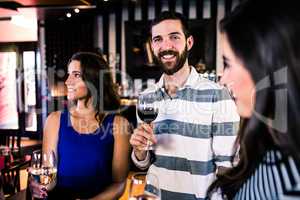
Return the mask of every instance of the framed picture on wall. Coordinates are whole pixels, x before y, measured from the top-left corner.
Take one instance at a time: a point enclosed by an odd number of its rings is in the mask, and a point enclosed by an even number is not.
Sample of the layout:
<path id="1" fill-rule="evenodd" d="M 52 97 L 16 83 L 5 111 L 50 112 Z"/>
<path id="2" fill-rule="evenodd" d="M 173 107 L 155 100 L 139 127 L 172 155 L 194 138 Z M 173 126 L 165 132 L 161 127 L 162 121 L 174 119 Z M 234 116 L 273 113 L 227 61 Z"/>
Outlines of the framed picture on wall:
<path id="1" fill-rule="evenodd" d="M 1 98 L 0 105 L 0 129 L 18 129 L 19 127 L 18 119 L 17 104 L 17 91 L 16 78 L 17 60 L 17 56 L 16 52 L 0 52 L 0 100 Z"/>
<path id="2" fill-rule="evenodd" d="M 41 100 L 41 83 L 39 82 L 41 79 L 41 72 L 39 58 L 39 54 L 37 50 L 35 42 L 22 42 L 18 43 L 8 43 L 0 44 L 0 133 L 4 135 L 17 135 L 23 137 L 39 138 L 40 134 L 42 134 L 42 115 L 45 110 L 43 109 L 41 103 L 45 100 Z"/>

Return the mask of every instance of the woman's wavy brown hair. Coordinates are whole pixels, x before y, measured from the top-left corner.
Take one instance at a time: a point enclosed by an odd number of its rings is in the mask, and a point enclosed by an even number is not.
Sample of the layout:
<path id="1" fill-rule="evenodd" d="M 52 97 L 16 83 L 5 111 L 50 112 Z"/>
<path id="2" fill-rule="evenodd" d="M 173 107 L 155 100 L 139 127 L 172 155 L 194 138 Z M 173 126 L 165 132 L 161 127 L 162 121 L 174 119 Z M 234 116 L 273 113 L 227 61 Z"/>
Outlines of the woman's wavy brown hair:
<path id="1" fill-rule="evenodd" d="M 85 104 L 87 104 L 89 98 L 92 97 L 94 109 L 96 110 L 96 117 L 100 117 L 106 113 L 113 112 L 118 112 L 120 107 L 120 99 L 117 93 L 116 86 L 112 80 L 111 72 L 108 65 L 106 61 L 101 54 L 97 53 L 85 52 L 78 52 L 73 54 L 69 61 L 69 63 L 74 60 L 79 61 L 81 68 L 82 78 L 88 88 L 88 92 Z"/>
<path id="2" fill-rule="evenodd" d="M 226 195 L 228 199 L 232 199 L 241 187 L 253 173 L 262 160 L 266 152 L 270 149 L 280 149 L 285 157 L 290 156 L 299 164 L 300 160 L 300 135 L 297 130 L 300 130 L 299 115 L 300 117 L 300 72 L 299 68 L 300 64 L 300 23 L 299 6 L 295 3 L 298 1 L 288 0 L 284 1 L 276 0 L 250 0 L 242 3 L 227 17 L 221 21 L 221 32 L 227 36 L 230 45 L 235 55 L 241 60 L 243 64 L 250 73 L 256 85 L 262 80 L 268 81 L 269 87 L 257 90 L 254 109 L 256 113 L 252 115 L 249 119 L 244 119 L 243 123 L 238 135 L 238 143 L 240 147 L 240 159 L 236 166 L 219 175 L 217 179 L 208 189 L 208 196 L 211 196 L 213 192 L 220 188 L 223 195 Z M 287 127 L 282 129 L 274 128 L 279 124 L 283 123 L 282 120 L 274 123 L 274 117 L 284 117 Z M 259 115 L 270 119 L 267 123 L 262 121 Z M 288 102 L 284 102 L 281 97 L 285 95 Z M 286 91 L 286 93 L 279 93 L 279 91 Z M 280 113 L 276 112 L 280 109 Z M 282 79 L 286 81 L 281 82 Z"/>

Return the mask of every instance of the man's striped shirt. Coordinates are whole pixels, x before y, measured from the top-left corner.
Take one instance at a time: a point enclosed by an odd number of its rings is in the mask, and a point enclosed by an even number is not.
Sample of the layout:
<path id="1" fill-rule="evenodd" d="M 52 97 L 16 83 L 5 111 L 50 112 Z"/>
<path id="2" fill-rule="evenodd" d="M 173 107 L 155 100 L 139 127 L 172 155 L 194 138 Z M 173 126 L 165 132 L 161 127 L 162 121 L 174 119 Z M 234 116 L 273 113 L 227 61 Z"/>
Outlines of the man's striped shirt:
<path id="1" fill-rule="evenodd" d="M 154 129 L 158 142 L 157 146 L 153 152 L 155 156 L 154 162 L 150 165 L 149 153 L 144 161 L 138 161 L 133 152 L 132 157 L 134 162 L 138 167 L 143 168 L 149 167 L 149 172 L 156 174 L 159 178 L 162 195 L 162 200 L 198 200 L 206 198 L 206 190 L 215 178 L 215 173 L 218 166 L 230 167 L 233 152 L 232 148 L 235 140 L 239 124 L 239 117 L 237 113 L 235 105 L 226 89 L 206 79 L 200 77 L 196 70 L 192 67 L 191 72 L 184 86 L 178 90 L 175 97 L 171 98 L 165 91 L 163 85 L 163 76 L 153 89 L 148 89 L 141 94 L 144 95 L 156 95 L 155 103 L 159 106 L 159 112 L 158 116 L 154 122 Z"/>

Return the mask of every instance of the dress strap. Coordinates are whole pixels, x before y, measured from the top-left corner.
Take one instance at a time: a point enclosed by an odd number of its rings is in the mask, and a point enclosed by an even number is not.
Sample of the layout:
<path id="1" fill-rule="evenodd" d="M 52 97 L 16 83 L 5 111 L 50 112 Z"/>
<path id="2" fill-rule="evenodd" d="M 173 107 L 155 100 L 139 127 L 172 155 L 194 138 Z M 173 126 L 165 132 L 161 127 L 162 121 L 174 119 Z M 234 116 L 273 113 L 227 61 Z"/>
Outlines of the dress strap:
<path id="1" fill-rule="evenodd" d="M 114 120 L 115 114 L 107 114 L 106 116 L 105 114 L 103 121 L 102 120 L 102 125 L 105 126 L 110 125 L 108 126 L 113 126 L 113 122 Z"/>
<path id="2" fill-rule="evenodd" d="M 64 126 L 65 127 L 66 127 L 70 125 L 70 122 L 69 113 L 67 109 L 63 109 L 65 110 L 61 111 L 60 122 L 60 127 Z"/>

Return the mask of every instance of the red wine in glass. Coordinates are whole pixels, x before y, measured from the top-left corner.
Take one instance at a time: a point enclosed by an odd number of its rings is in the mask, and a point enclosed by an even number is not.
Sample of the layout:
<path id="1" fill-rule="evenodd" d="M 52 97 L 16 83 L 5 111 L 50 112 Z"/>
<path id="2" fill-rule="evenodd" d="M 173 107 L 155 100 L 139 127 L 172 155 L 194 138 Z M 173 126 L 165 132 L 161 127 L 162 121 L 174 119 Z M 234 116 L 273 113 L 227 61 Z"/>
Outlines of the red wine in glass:
<path id="1" fill-rule="evenodd" d="M 137 112 L 140 119 L 146 123 L 149 124 L 152 122 L 157 118 L 158 114 L 158 108 L 156 103 L 155 105 L 155 100 L 156 100 L 154 95 L 145 95 L 147 96 L 140 95 L 138 101 L 137 108 Z M 153 148 L 152 144 L 149 139 L 147 142 L 147 145 L 145 149 L 146 150 L 153 150 Z"/>
<path id="2" fill-rule="evenodd" d="M 138 99 L 137 110 L 139 118 L 146 123 L 150 124 L 150 123 L 154 121 L 158 115 L 158 108 L 156 103 L 157 99 L 155 93 L 153 94 L 140 95 Z"/>
<path id="3" fill-rule="evenodd" d="M 158 114 L 158 109 L 157 109 L 153 107 L 149 107 L 145 108 L 138 108 L 138 115 L 140 119 L 146 123 L 150 124 L 153 121 L 157 118 Z"/>

